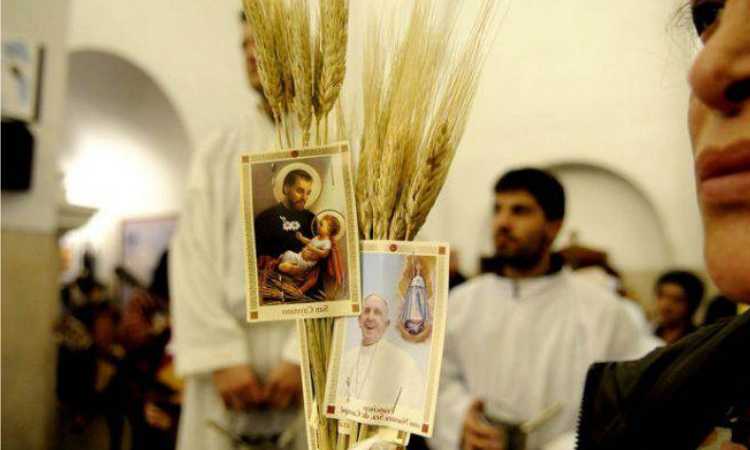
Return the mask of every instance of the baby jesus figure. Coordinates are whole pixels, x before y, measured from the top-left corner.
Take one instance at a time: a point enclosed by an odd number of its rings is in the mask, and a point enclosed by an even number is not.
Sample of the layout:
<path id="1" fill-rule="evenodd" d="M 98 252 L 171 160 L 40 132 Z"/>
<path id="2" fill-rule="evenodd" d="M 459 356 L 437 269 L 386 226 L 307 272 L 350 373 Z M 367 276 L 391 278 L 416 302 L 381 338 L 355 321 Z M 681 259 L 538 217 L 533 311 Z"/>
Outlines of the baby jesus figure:
<path id="1" fill-rule="evenodd" d="M 340 225 L 338 221 L 335 217 L 329 215 L 319 219 L 318 235 L 311 239 L 306 238 L 299 232 L 296 233 L 296 238 L 306 245 L 300 252 L 286 251 L 280 257 L 278 268 L 280 272 L 297 277 L 305 274 L 317 265 L 318 262 L 328 257 L 333 248 L 333 238 L 340 231 Z"/>

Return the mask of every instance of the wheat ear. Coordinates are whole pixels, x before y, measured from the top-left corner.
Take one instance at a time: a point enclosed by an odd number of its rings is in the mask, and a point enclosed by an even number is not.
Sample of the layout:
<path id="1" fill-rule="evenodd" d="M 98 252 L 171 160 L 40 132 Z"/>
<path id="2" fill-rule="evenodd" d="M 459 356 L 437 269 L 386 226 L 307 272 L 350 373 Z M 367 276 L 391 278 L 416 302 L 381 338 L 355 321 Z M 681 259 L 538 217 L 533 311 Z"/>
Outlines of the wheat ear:
<path id="1" fill-rule="evenodd" d="M 425 221 L 444 184 L 457 147 L 463 135 L 471 106 L 476 95 L 480 73 L 487 55 L 490 40 L 494 34 L 489 32 L 495 18 L 496 0 L 484 0 L 478 17 L 472 29 L 470 37 L 463 48 L 448 79 L 428 134 L 429 138 L 418 156 L 417 171 L 411 181 L 406 198 L 404 215 L 407 229 L 405 239 L 413 239 Z"/>
<path id="2" fill-rule="evenodd" d="M 290 9 L 290 23 L 288 28 L 290 32 L 288 38 L 291 70 L 294 86 L 294 95 L 292 104 L 302 136 L 302 147 L 310 144 L 310 133 L 313 111 L 313 68 L 309 12 L 308 0 L 293 0 Z"/>
<path id="3" fill-rule="evenodd" d="M 276 38 L 273 0 L 244 0 L 245 12 L 252 31 L 256 46 L 256 51 L 258 62 L 258 71 L 265 96 L 271 108 L 278 135 L 279 146 L 282 146 L 280 133 L 284 91 L 283 80 L 280 65 L 276 51 Z"/>
<path id="4" fill-rule="evenodd" d="M 320 117 L 325 117 L 331 111 L 340 92 L 343 83 L 346 67 L 346 59 L 348 32 L 348 0 L 320 0 L 320 28 L 322 60 L 322 66 L 319 73 L 317 92 Z"/>

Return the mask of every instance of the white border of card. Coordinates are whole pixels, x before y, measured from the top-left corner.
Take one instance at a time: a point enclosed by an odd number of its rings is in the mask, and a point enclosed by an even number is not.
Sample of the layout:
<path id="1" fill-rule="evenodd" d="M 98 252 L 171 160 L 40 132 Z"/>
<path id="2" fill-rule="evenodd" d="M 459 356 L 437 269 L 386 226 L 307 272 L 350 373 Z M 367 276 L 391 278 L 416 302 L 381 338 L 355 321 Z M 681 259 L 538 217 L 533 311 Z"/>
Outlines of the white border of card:
<path id="1" fill-rule="evenodd" d="M 392 428 L 428 437 L 432 435 L 443 349 L 448 291 L 449 246 L 444 243 L 430 242 L 365 241 L 362 244 L 362 269 L 364 289 L 373 292 L 363 292 L 362 317 L 341 318 L 336 320 L 325 395 L 326 415 L 333 418 L 350 420 L 361 423 Z M 376 314 L 384 314 L 391 320 L 373 334 L 367 330 L 378 326 L 368 322 L 368 311 L 383 310 Z M 411 372 L 413 376 L 396 373 L 400 371 Z M 382 303 L 382 297 L 394 297 Z M 373 352 L 368 356 L 364 352 Z"/>
<path id="2" fill-rule="evenodd" d="M 245 236 L 247 318 L 248 322 L 333 317 L 358 314 L 360 307 L 360 275 L 357 218 L 352 178 L 351 156 L 348 143 L 339 142 L 327 146 L 303 148 L 253 154 L 242 154 L 241 159 L 241 179 L 242 207 Z M 345 245 L 344 260 L 338 262 L 344 266 L 344 274 L 346 281 L 344 292 L 336 300 L 285 300 L 283 290 L 281 300 L 274 304 L 265 304 L 261 295 L 256 242 L 253 183 L 253 165 L 279 164 L 279 174 L 294 163 L 295 167 L 312 169 L 308 163 L 322 157 L 327 157 L 334 161 L 331 177 L 341 181 L 335 189 L 343 189 L 344 205 L 337 205 L 337 211 L 325 210 L 326 205 L 319 205 L 318 219 L 324 214 L 333 215 L 340 223 L 343 219 L 345 224 L 340 231 L 341 238 L 336 245 Z M 310 203 L 314 203 L 321 192 L 321 186 L 313 186 Z M 268 196 L 271 190 L 278 187 L 278 179 L 274 181 L 268 192 L 262 193 Z M 320 184 L 320 174 L 312 173 L 314 179 Z M 290 226 L 296 224 L 299 229 L 299 223 L 290 222 Z M 298 256 L 302 258 L 302 251 Z"/>

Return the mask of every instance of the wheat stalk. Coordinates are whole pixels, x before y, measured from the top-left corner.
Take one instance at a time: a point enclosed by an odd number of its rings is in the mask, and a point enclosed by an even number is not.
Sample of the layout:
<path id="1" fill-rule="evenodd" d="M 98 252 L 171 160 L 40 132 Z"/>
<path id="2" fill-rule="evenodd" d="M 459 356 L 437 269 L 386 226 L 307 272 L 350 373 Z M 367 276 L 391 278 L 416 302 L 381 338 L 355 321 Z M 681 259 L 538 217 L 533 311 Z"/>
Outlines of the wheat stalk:
<path id="1" fill-rule="evenodd" d="M 278 144 L 282 148 L 281 129 L 281 123 L 283 110 L 284 85 L 276 49 L 277 31 L 275 25 L 274 0 L 244 0 L 245 13 L 251 28 L 255 42 L 258 62 L 258 71 L 265 96 L 271 108 L 277 132 Z"/>
<path id="2" fill-rule="evenodd" d="M 423 225 L 444 184 L 457 147 L 463 135 L 471 107 L 476 94 L 481 69 L 486 58 L 490 40 L 494 34 L 488 32 L 495 18 L 495 1 L 485 0 L 473 28 L 469 39 L 462 50 L 456 62 L 455 67 L 448 80 L 429 132 L 429 138 L 420 152 L 417 172 L 411 181 L 404 205 L 404 213 L 406 225 L 406 239 L 411 240 Z"/>
<path id="3" fill-rule="evenodd" d="M 388 66 L 386 86 L 378 95 L 368 95 L 368 87 L 365 83 L 365 129 L 362 136 L 362 160 L 367 166 L 359 169 L 358 192 L 370 202 L 374 237 L 398 240 L 412 240 L 423 224 L 444 183 L 457 146 L 460 141 L 477 87 L 478 78 L 491 35 L 488 31 L 494 19 L 495 0 L 484 0 L 469 39 L 456 57 L 451 59 L 449 43 L 456 23 L 455 4 L 441 16 L 431 0 L 416 0 L 406 32 Z M 374 73 L 369 60 L 375 60 L 376 50 L 367 49 L 365 55 L 365 71 L 369 76 Z M 366 222 L 368 211 L 360 212 L 361 222 Z M 415 67 L 408 61 L 421 61 Z"/>
<path id="4" fill-rule="evenodd" d="M 325 118 L 332 109 L 340 93 L 344 78 L 346 67 L 346 59 L 348 32 L 348 0 L 320 0 L 320 31 L 321 65 L 317 85 L 317 94 L 319 109 L 315 111 L 319 118 Z M 324 133 L 328 132 L 326 127 Z"/>
<path id="5" fill-rule="evenodd" d="M 279 69 L 279 75 L 281 80 L 282 94 L 280 98 L 281 120 L 281 124 L 285 134 L 286 140 L 286 147 L 290 148 L 295 146 L 293 135 L 294 135 L 293 117 L 290 114 L 293 108 L 295 87 L 292 73 L 293 69 L 293 62 L 291 52 L 290 31 L 289 33 L 290 10 L 286 0 L 270 0 L 270 8 L 272 12 L 271 18 L 272 22 L 271 26 L 274 31 L 276 55 Z"/>
<path id="6" fill-rule="evenodd" d="M 437 18 L 437 8 L 430 1 L 420 0 L 414 4 L 406 33 L 397 47 L 387 75 L 388 80 L 384 88 L 377 90 L 365 83 L 366 111 L 365 128 L 370 131 L 364 134 L 365 152 L 377 141 L 377 149 L 382 149 L 382 154 L 365 157 L 365 161 L 378 161 L 378 166 L 369 168 L 373 173 L 369 198 L 373 199 L 372 218 L 375 238 L 402 239 L 405 233 L 405 217 L 401 205 L 404 191 L 415 170 L 418 149 L 423 146 L 425 124 L 431 113 L 446 51 L 442 39 L 450 36 L 451 20 Z M 375 63 L 379 52 L 377 48 L 365 54 L 366 74 L 376 77 L 382 65 Z M 370 40 L 382 37 L 370 31 Z M 411 63 L 419 60 L 417 66 Z M 378 94 L 368 93 L 368 89 Z M 373 130 L 377 137 L 373 138 Z"/>
<path id="7" fill-rule="evenodd" d="M 291 67 L 291 73 L 293 80 L 294 94 L 292 103 L 302 137 L 302 147 L 310 144 L 310 133 L 313 111 L 313 69 L 310 24 L 308 0 L 293 0 L 290 7 L 289 34 L 288 38 Z"/>

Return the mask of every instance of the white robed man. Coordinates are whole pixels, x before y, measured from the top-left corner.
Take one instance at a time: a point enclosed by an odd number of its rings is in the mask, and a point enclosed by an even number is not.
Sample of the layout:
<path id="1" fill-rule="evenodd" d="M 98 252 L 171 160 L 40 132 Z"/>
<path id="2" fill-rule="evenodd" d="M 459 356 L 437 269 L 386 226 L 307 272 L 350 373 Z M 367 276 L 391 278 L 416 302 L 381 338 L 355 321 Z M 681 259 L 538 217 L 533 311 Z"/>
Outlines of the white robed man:
<path id="1" fill-rule="evenodd" d="M 398 414 L 400 406 L 418 410 L 423 409 L 426 387 L 425 375 L 418 368 L 413 358 L 405 351 L 383 337 L 390 325 L 390 309 L 388 300 L 377 294 L 370 294 L 364 299 L 362 311 L 358 318 L 358 324 L 361 331 L 361 342 L 345 353 L 342 359 L 337 390 L 338 400 L 346 402 L 355 399 L 363 401 L 370 405 L 391 407 Z"/>
<path id="2" fill-rule="evenodd" d="M 258 110 L 239 127 L 219 134 L 195 153 L 187 186 L 186 201 L 171 245 L 170 280 L 173 297 L 173 344 L 178 372 L 185 377 L 182 414 L 180 419 L 177 446 L 179 450 L 227 450 L 235 448 L 237 438 L 249 438 L 278 445 L 280 436 L 289 436 L 297 423 L 301 385 L 298 344 L 292 321 L 246 324 L 243 231 L 240 197 L 239 153 L 270 147 L 273 139 L 273 126 L 267 114 L 266 104 L 257 72 L 254 42 L 245 22 L 244 44 L 248 81 L 260 100 Z M 302 426 L 295 437 L 294 448 L 306 448 Z"/>
<path id="3" fill-rule="evenodd" d="M 643 353 L 642 337 L 636 324 L 618 298 L 605 289 L 574 277 L 551 247 L 561 227 L 565 209 L 565 195 L 562 185 L 551 175 L 536 168 L 512 170 L 501 177 L 495 187 L 493 230 L 496 253 L 492 272 L 480 276 L 454 289 L 450 295 L 442 375 L 433 447 L 442 450 L 504 449 L 512 426 L 548 416 L 527 438 L 527 449 L 573 448 L 577 415 L 581 401 L 586 370 L 594 361 L 636 358 Z"/>

